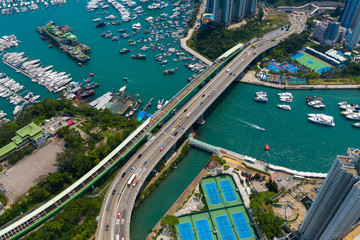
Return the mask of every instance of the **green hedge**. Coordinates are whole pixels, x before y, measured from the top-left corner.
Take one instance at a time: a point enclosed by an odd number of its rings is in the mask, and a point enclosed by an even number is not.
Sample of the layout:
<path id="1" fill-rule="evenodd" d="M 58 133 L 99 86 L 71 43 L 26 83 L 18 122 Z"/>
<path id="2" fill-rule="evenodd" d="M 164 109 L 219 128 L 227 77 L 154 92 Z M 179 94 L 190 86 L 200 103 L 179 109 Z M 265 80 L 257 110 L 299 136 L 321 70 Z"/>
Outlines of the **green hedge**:
<path id="1" fill-rule="evenodd" d="M 247 165 L 244 163 L 242 164 L 247 168 L 251 169 L 255 171 L 257 171 L 269 176 L 271 175 L 269 172 L 258 169 Z"/>

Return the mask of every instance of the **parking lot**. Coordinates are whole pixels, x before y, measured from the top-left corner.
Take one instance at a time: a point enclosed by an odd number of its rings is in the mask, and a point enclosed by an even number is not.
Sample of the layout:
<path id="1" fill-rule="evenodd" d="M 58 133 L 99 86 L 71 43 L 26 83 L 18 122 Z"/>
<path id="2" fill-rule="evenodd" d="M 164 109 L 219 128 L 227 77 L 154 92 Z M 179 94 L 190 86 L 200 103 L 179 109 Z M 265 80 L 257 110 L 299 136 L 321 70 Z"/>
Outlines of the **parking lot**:
<path id="1" fill-rule="evenodd" d="M 9 205 L 14 202 L 16 198 L 27 192 L 29 188 L 34 185 L 34 180 L 40 176 L 57 171 L 57 167 L 54 166 L 56 158 L 56 153 L 63 151 L 64 146 L 64 142 L 60 139 L 54 138 L 52 142 L 34 152 L 30 155 L 21 160 L 16 164 L 12 167 L 7 170 L 4 170 L 0 175 L 0 182 L 2 191 L 9 190 L 5 195 L 8 199 L 8 203 Z"/>

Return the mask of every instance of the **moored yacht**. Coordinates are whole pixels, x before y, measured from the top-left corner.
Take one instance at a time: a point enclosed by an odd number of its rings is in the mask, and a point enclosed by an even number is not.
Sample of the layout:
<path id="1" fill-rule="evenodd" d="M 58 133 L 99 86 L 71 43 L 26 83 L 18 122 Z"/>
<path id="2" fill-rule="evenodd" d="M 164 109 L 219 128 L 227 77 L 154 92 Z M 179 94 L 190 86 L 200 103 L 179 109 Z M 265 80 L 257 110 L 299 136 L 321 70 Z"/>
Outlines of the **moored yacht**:
<path id="1" fill-rule="evenodd" d="M 355 114 L 346 115 L 346 119 L 347 118 L 351 120 L 360 120 L 360 113 L 353 113 Z"/>
<path id="2" fill-rule="evenodd" d="M 334 127 L 335 125 L 334 121 L 333 120 L 333 119 L 321 117 L 308 117 L 308 120 L 315 123 L 322 125 L 330 126 Z"/>
<path id="3" fill-rule="evenodd" d="M 352 108 L 356 108 L 360 106 L 357 104 L 344 104 L 339 106 L 341 107 L 340 108 L 345 109 Z"/>
<path id="4" fill-rule="evenodd" d="M 291 106 L 284 104 L 279 104 L 276 106 L 282 109 L 290 111 L 291 110 Z"/>

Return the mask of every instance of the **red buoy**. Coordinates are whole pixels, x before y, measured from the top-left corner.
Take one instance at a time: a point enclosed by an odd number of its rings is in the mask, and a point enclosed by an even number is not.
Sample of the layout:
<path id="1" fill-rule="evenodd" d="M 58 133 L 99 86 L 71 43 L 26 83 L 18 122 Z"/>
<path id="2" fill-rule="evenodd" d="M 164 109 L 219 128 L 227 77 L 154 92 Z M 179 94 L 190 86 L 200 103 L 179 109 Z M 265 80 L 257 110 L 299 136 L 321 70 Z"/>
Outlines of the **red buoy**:
<path id="1" fill-rule="evenodd" d="M 88 75 L 93 76 L 94 76 L 94 73 L 91 73 Z"/>
<path id="2" fill-rule="evenodd" d="M 265 150 L 268 151 L 269 149 L 269 145 L 267 143 L 265 146 Z"/>

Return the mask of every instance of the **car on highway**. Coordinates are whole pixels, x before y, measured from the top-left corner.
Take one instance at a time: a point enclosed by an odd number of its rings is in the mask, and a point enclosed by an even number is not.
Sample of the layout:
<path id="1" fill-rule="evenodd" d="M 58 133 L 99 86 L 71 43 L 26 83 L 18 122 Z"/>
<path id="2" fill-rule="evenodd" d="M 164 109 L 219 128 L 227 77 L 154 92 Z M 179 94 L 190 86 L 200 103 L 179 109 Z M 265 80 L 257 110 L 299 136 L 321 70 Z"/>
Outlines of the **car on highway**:
<path id="1" fill-rule="evenodd" d="M 120 218 L 121 214 L 121 212 L 118 212 L 117 218 Z"/>
<path id="2" fill-rule="evenodd" d="M 165 149 L 162 147 L 160 147 L 160 152 L 163 150 Z"/>
<path id="3" fill-rule="evenodd" d="M 206 95 L 204 94 L 201 96 L 204 97 Z"/>
<path id="4" fill-rule="evenodd" d="M 123 178 L 126 174 L 126 173 L 125 171 L 122 175 Z"/>
<path id="5" fill-rule="evenodd" d="M 190 113 L 185 117 L 188 118 L 190 117 Z"/>
<path id="6" fill-rule="evenodd" d="M 174 135 L 175 136 L 179 133 L 177 132 L 175 132 Z"/>
<path id="7" fill-rule="evenodd" d="M 139 158 L 143 155 L 141 154 L 139 154 L 138 157 Z"/>
<path id="8" fill-rule="evenodd" d="M 209 98 L 211 94 L 209 94 L 208 96 Z"/>
<path id="9" fill-rule="evenodd" d="M 230 70 L 230 68 L 228 68 L 227 71 L 228 73 Z"/>
<path id="10" fill-rule="evenodd" d="M 134 168 L 133 166 L 130 170 L 130 172 L 134 170 Z"/>
<path id="11" fill-rule="evenodd" d="M 178 119 L 180 120 L 184 117 L 182 116 Z"/>
<path id="12" fill-rule="evenodd" d="M 184 112 L 185 112 L 189 109 L 185 109 Z"/>
<path id="13" fill-rule="evenodd" d="M 180 123 L 179 126 L 179 128 L 182 127 L 182 123 Z"/>
<path id="14" fill-rule="evenodd" d="M 126 237 L 122 236 L 121 240 L 125 240 L 125 238 Z"/>
<path id="15" fill-rule="evenodd" d="M 117 189 L 113 190 L 112 195 L 114 195 L 116 191 L 116 190 Z"/>
<path id="16" fill-rule="evenodd" d="M 109 227 L 109 225 L 108 223 L 105 227 L 105 231 L 108 231 Z"/>
<path id="17" fill-rule="evenodd" d="M 147 162 L 146 160 L 143 164 L 144 167 L 147 163 Z"/>

